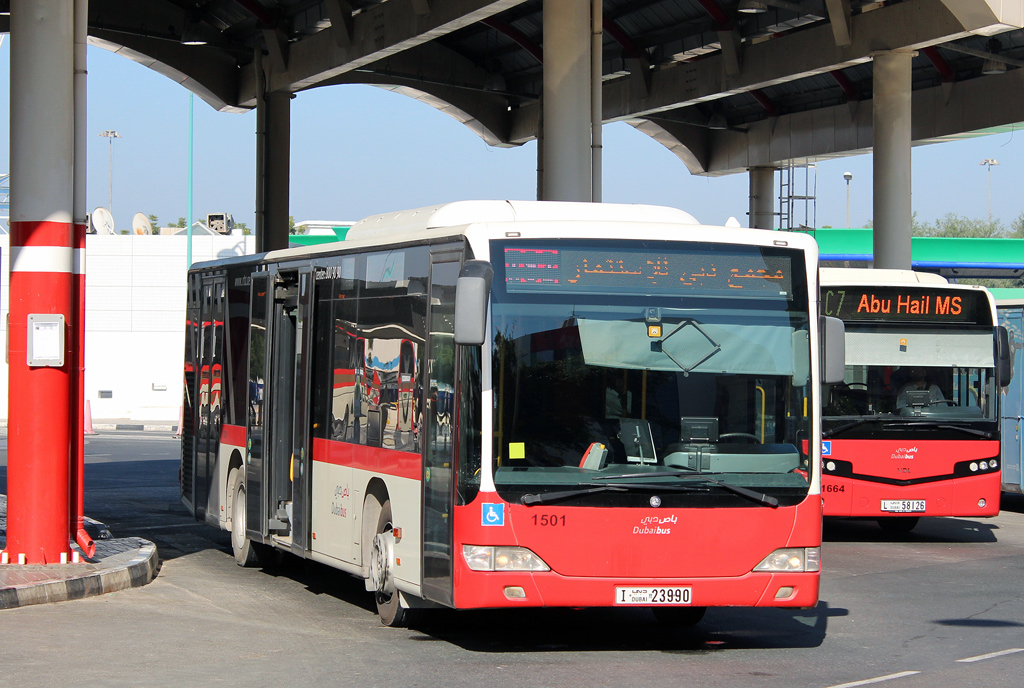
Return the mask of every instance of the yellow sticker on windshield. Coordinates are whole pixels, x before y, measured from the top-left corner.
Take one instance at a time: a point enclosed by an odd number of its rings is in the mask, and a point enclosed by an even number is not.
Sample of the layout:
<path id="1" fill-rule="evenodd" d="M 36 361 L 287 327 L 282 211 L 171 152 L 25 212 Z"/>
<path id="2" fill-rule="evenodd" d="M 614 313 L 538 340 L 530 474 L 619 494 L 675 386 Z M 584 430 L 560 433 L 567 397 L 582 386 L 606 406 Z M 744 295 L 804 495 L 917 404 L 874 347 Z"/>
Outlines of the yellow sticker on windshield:
<path id="1" fill-rule="evenodd" d="M 509 443 L 508 454 L 510 459 L 525 459 L 525 444 L 521 442 Z"/>

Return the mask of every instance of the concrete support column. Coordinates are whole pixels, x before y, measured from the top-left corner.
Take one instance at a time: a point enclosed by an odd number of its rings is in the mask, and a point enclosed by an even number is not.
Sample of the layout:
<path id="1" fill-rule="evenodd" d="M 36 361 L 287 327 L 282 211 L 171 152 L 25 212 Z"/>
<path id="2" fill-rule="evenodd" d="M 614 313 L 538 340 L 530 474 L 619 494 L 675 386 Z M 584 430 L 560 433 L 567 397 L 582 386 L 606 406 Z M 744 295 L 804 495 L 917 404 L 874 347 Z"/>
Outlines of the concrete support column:
<path id="1" fill-rule="evenodd" d="M 73 365 L 70 383 L 71 438 L 69 519 L 69 527 L 72 539 L 76 540 L 86 556 L 91 558 L 95 552 L 95 545 L 84 526 L 84 429 L 85 317 L 86 308 L 85 291 L 85 262 L 88 209 L 86 194 L 87 162 L 87 54 L 88 32 L 88 0 L 74 0 L 74 71 L 73 82 L 74 102 L 73 225 L 73 265 L 72 300 L 73 314 L 68 345 L 68 353 Z"/>
<path id="2" fill-rule="evenodd" d="M 7 559 L 13 563 L 22 559 L 29 564 L 56 563 L 70 554 L 69 512 L 70 410 L 70 381 L 72 364 L 60 342 L 70 339 L 73 255 L 72 232 L 74 132 L 73 3 L 62 0 L 13 0 L 11 4 L 10 133 L 11 196 L 10 233 L 10 310 L 8 331 L 9 387 Z M 30 362 L 28 352 L 30 341 L 35 360 Z"/>
<path id="3" fill-rule="evenodd" d="M 775 197 L 775 167 L 753 167 L 748 170 L 749 174 L 749 228 L 775 229 L 776 222 L 774 201 Z"/>
<path id="4" fill-rule="evenodd" d="M 916 51 L 883 51 L 873 54 L 873 217 L 874 227 L 873 236 L 874 268 L 911 269 L 911 236 L 912 216 L 911 193 L 911 63 Z"/>
<path id="5" fill-rule="evenodd" d="M 543 47 L 544 51 L 542 104 L 544 133 L 539 146 L 541 176 L 541 200 L 592 201 L 591 154 L 591 4 L 589 0 L 543 0 Z"/>
<path id="6" fill-rule="evenodd" d="M 290 175 L 290 102 L 292 95 L 287 92 L 266 92 L 262 89 L 266 82 L 261 51 L 257 49 L 255 63 L 259 85 L 259 92 L 257 96 L 256 195 L 255 226 L 256 252 L 288 248 L 289 193 Z"/>
<path id="7" fill-rule="evenodd" d="M 264 183 L 264 214 L 265 230 L 264 237 L 265 245 L 263 250 L 273 250 L 287 248 L 289 227 L 290 141 L 290 106 L 291 94 L 286 92 L 274 92 L 266 94 L 266 125 Z"/>

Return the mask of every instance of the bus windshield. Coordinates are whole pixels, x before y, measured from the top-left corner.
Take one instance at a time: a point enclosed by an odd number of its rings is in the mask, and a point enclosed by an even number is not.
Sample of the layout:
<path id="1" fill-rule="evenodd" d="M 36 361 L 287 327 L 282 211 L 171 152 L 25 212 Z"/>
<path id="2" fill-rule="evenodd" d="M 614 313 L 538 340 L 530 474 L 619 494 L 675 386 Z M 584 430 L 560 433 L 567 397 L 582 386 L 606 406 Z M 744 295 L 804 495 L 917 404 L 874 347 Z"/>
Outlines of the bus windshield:
<path id="1" fill-rule="evenodd" d="M 947 422 L 994 421 L 996 417 L 993 340 L 991 326 L 956 325 L 917 328 L 848 324 L 846 334 L 846 371 L 843 383 L 830 386 L 825 397 L 826 432 L 848 425 L 851 420 L 866 417 L 883 420 L 887 426 L 922 427 L 922 418 Z M 879 430 L 866 423 L 853 432 L 875 432 Z"/>
<path id="2" fill-rule="evenodd" d="M 494 480 L 500 496 L 514 503 L 565 492 L 564 505 L 650 506 L 652 498 L 679 506 L 751 506 L 755 504 L 718 484 L 754 489 L 791 506 L 805 497 L 809 484 L 807 450 L 811 380 L 806 284 L 802 253 L 774 248 L 673 242 L 647 245 L 559 241 L 556 248 L 530 241 L 529 252 L 550 252 L 539 263 L 516 263 L 523 251 L 515 241 L 497 247 L 491 259 L 496 268 L 492 306 L 492 362 L 494 398 Z M 744 273 L 761 282 L 735 288 Z M 615 487 L 588 490 L 589 485 Z M 703 265 L 695 270 L 694 255 Z"/>

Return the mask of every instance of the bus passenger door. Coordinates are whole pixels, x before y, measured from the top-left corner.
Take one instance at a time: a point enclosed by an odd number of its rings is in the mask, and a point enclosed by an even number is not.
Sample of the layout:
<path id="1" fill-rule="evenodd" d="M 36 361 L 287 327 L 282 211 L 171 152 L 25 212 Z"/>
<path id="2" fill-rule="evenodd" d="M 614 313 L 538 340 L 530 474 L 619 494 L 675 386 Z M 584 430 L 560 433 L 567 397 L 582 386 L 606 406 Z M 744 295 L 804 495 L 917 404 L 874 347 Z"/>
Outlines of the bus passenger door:
<path id="1" fill-rule="evenodd" d="M 200 444 L 197 436 L 199 404 L 198 397 L 199 341 L 198 327 L 201 298 L 200 278 L 199 274 L 191 274 L 188 279 L 188 296 L 186 316 L 184 377 L 184 387 L 181 434 L 182 438 L 181 455 L 182 459 L 181 472 L 181 493 L 183 502 L 195 518 L 199 518 L 195 505 L 195 467 Z"/>
<path id="2" fill-rule="evenodd" d="M 455 436 L 453 407 L 456 389 L 455 370 L 455 346 L 453 332 L 455 287 L 460 269 L 461 253 L 448 251 L 431 255 L 431 276 L 429 292 L 427 348 L 424 385 L 426 397 L 423 418 L 424 453 L 423 457 L 422 584 L 423 596 L 427 599 L 449 605 L 453 603 L 452 562 L 453 550 L 452 509 L 454 488 L 453 477 Z"/>
<path id="3" fill-rule="evenodd" d="M 1012 353 L 1012 369 L 1014 373 L 1009 385 L 997 390 L 1001 399 L 1000 413 L 1001 435 L 1002 481 L 1005 491 L 1021 492 L 1024 487 L 1022 467 L 1024 467 L 1024 440 L 1022 440 L 1022 416 L 1024 412 L 1024 361 L 1022 354 L 1024 347 L 1024 313 L 1019 307 L 1001 307 L 999 311 L 999 324 L 1007 327 Z"/>
<path id="4" fill-rule="evenodd" d="M 270 342 L 268 366 L 269 370 L 265 427 L 264 455 L 267 466 L 268 492 L 270 507 L 268 529 L 280 541 L 291 546 L 292 525 L 295 519 L 292 484 L 293 477 L 300 468 L 292 462 L 294 445 L 293 434 L 298 348 L 299 304 L 298 272 L 291 270 L 276 273 L 273 284 L 268 337 Z"/>
<path id="5" fill-rule="evenodd" d="M 267 516 L 266 435 L 267 401 L 269 392 L 268 357 L 269 352 L 268 319 L 269 304 L 272 300 L 270 277 L 267 273 L 257 273 L 252 276 L 251 285 L 249 347 L 248 355 L 247 406 L 247 447 L 245 464 L 246 506 L 246 517 L 247 535 L 256 542 L 263 542 L 267 533 Z"/>
<path id="6" fill-rule="evenodd" d="M 298 271 L 298 296 L 295 326 L 294 384 L 291 465 L 291 552 L 303 557 L 310 548 L 311 495 L 310 486 L 311 457 L 310 434 L 311 371 L 313 363 L 313 338 L 314 328 L 312 323 L 314 283 L 311 268 L 305 267 Z"/>
<path id="7" fill-rule="evenodd" d="M 205 520 L 211 486 L 214 476 L 220 432 L 220 400 L 224 354 L 223 348 L 224 330 L 224 306 L 225 282 L 223 277 L 205 277 L 201 287 L 198 353 L 199 365 L 198 420 L 196 426 L 198 430 L 196 460 L 194 475 L 194 497 L 195 517 L 199 520 Z"/>

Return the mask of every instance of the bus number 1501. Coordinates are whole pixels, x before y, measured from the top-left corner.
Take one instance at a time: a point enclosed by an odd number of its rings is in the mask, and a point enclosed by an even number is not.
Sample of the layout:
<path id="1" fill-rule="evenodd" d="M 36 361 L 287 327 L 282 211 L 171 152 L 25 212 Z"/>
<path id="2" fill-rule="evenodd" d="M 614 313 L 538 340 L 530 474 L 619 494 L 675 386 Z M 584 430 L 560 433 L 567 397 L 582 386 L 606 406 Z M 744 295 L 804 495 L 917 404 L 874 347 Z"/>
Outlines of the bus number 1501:
<path id="1" fill-rule="evenodd" d="M 565 526 L 566 522 L 566 518 L 565 515 L 534 514 L 532 517 L 533 519 L 534 525 L 545 526 Z"/>

